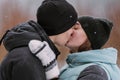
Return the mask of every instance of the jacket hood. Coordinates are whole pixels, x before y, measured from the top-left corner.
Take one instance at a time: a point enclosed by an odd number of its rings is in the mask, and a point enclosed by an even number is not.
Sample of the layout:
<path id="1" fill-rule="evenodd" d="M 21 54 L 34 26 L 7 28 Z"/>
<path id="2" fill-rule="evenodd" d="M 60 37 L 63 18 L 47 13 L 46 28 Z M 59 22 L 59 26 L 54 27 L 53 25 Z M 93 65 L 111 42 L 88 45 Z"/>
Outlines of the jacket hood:
<path id="1" fill-rule="evenodd" d="M 8 51 L 12 51 L 10 50 L 20 47 L 24 47 L 28 46 L 29 41 L 33 39 L 35 39 L 48 42 L 49 45 L 53 51 L 56 55 L 56 58 L 60 53 L 54 44 L 49 38 L 43 28 L 37 23 L 31 20 L 22 24 L 18 25 L 10 30 L 8 31 L 10 32 L 6 32 L 8 33 L 4 36 L 3 41 L 3 43 L 5 47 Z"/>
<path id="2" fill-rule="evenodd" d="M 70 54 L 67 58 L 67 63 L 70 65 L 75 65 L 79 63 L 80 64 L 88 63 L 95 62 L 101 62 L 111 64 L 116 64 L 117 58 L 117 50 L 116 49 L 111 47 L 112 48 L 107 48 L 103 49 L 93 50 L 81 52 Z"/>
<path id="3" fill-rule="evenodd" d="M 28 21 L 30 22 L 23 23 L 19 25 L 18 25 L 10 30 L 9 31 L 6 35 L 4 39 L 3 38 L 3 43 L 6 49 L 9 51 L 15 48 L 20 47 L 27 46 L 29 41 L 32 39 L 36 39 L 41 40 L 41 38 L 38 34 L 37 32 L 31 24 L 37 24 L 33 21 Z"/>

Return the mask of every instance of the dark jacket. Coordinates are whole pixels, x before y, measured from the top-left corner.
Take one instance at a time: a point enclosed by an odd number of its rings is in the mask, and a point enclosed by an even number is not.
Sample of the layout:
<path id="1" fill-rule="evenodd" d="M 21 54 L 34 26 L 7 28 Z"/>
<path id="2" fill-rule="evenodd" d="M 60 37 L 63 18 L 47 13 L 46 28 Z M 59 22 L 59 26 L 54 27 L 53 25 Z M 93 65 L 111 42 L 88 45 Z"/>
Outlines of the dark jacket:
<path id="1" fill-rule="evenodd" d="M 28 44 L 30 40 L 35 39 L 43 41 L 45 40 L 46 41 L 49 43 L 52 49 L 58 56 L 59 52 L 57 49 L 48 37 L 44 31 L 41 27 L 40 25 L 33 21 L 28 21 L 28 22 L 18 25 L 9 31 L 3 40 L 4 45 L 8 52 L 8 53 L 2 62 L 0 66 L 0 80 L 46 80 L 45 72 L 43 67 L 41 61 L 38 59 L 33 55 L 31 53 L 28 47 Z"/>

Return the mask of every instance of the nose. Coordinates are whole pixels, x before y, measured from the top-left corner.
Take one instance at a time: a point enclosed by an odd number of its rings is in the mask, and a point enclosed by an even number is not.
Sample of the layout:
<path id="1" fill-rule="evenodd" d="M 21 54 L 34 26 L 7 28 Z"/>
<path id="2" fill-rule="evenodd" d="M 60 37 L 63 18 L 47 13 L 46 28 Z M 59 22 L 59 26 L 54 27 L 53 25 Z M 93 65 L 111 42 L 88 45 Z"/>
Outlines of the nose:
<path id="1" fill-rule="evenodd" d="M 75 30 L 76 29 L 72 28 L 71 31 L 70 35 L 72 36 Z"/>

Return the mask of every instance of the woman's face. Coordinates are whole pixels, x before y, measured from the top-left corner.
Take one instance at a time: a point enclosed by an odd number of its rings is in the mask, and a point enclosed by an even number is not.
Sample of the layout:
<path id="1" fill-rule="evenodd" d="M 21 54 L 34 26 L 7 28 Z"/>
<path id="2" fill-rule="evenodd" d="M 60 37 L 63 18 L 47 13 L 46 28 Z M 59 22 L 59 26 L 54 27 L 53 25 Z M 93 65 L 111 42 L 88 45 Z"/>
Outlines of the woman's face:
<path id="1" fill-rule="evenodd" d="M 75 26 L 74 24 L 74 28 L 73 26 L 74 30 L 73 33 L 66 45 L 68 48 L 72 49 L 80 47 L 87 39 L 87 36 L 80 24 L 78 21 Z"/>

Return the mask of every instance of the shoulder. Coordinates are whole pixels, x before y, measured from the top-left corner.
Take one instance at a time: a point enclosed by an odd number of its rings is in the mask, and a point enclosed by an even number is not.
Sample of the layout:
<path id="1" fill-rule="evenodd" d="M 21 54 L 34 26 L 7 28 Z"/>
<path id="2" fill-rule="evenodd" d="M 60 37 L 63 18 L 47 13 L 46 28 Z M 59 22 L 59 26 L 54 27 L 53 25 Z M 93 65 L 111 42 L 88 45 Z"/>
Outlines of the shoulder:
<path id="1" fill-rule="evenodd" d="M 83 70 L 80 74 L 78 78 L 78 80 L 91 80 L 89 79 L 94 80 L 108 80 L 107 74 L 104 69 L 97 65 L 91 65 L 93 66 L 89 66 Z"/>
<path id="2" fill-rule="evenodd" d="M 6 66 L 11 66 L 9 65 L 14 66 L 25 67 L 26 66 L 27 67 L 36 65 L 37 66 L 41 66 L 42 68 L 42 64 L 41 61 L 31 54 L 28 48 L 29 47 L 20 47 L 22 48 L 17 48 L 8 53 L 1 63 L 2 67 L 3 65 Z"/>
<path id="3" fill-rule="evenodd" d="M 45 72 L 43 67 L 41 61 L 31 54 L 30 53 L 26 48 L 22 49 L 23 48 L 19 49 L 16 49 L 16 50 L 9 53 L 8 54 L 1 64 L 0 68 L 1 72 L 6 72 L 8 73 L 4 75 L 7 76 L 11 75 L 12 72 L 13 76 L 11 77 L 16 78 L 12 80 L 17 80 L 17 78 L 19 78 L 18 80 L 24 80 L 26 78 L 27 80 L 31 80 L 31 79 L 36 78 L 33 80 L 39 80 L 37 79 L 44 80 L 45 80 Z M 16 53 L 17 51 L 22 51 L 17 53 Z M 27 79 L 28 77 L 29 79 Z"/>

